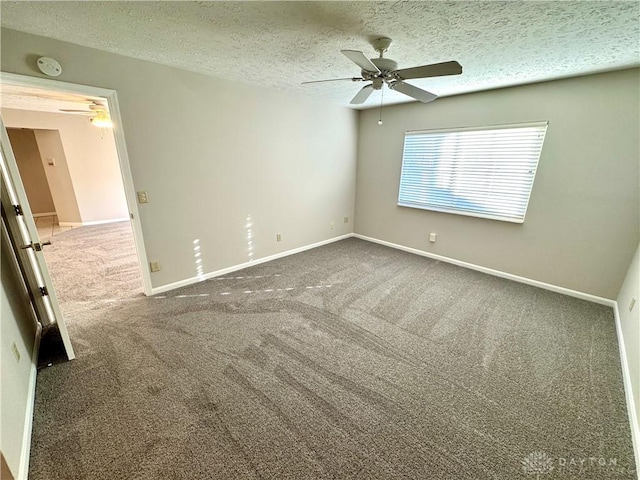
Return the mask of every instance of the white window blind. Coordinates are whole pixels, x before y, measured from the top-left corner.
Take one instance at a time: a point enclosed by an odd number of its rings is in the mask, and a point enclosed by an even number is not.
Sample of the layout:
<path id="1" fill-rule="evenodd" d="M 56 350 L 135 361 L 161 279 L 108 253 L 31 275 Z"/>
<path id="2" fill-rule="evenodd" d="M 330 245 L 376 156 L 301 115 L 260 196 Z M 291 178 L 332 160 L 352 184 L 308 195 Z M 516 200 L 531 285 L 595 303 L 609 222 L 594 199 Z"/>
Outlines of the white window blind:
<path id="1" fill-rule="evenodd" d="M 547 127 L 547 122 L 450 130 L 436 130 L 405 133 L 402 169 L 399 192 L 398 205 L 402 206 L 521 223 L 523 224 Z"/>

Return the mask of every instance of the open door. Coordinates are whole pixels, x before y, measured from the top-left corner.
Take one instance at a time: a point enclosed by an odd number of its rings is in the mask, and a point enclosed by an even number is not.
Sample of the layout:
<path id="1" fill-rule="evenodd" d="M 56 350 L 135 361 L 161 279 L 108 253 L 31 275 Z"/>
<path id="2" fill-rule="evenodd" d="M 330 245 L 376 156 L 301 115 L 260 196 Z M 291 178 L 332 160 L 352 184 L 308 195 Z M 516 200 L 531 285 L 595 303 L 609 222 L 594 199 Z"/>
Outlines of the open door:
<path id="1" fill-rule="evenodd" d="M 0 161 L 2 173 L 1 190 L 1 206 L 2 220 L 6 227 L 10 245 L 6 247 L 14 249 L 22 275 L 28 288 L 36 315 L 43 328 L 43 333 L 40 348 L 46 350 L 51 359 L 44 362 L 72 360 L 75 356 L 47 267 L 42 249 L 44 245 L 40 242 L 37 231 L 4 123 L 0 116 Z"/>

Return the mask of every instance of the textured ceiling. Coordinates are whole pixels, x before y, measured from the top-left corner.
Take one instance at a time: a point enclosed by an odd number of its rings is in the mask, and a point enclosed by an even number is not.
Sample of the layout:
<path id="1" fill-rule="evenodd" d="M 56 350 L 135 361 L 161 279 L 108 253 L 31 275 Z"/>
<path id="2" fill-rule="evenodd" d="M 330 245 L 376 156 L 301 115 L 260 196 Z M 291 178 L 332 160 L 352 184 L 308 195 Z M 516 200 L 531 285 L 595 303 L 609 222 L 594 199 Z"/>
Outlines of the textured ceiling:
<path id="1" fill-rule="evenodd" d="M 17 2 L 1 1 L 1 26 L 236 81 L 288 91 L 294 91 L 345 106 L 363 84 L 341 81 L 300 86 L 302 81 L 358 76 L 359 68 L 339 53 L 341 49 L 361 50 L 371 57 L 376 56 L 368 41 L 381 36 L 391 37 L 394 42 L 386 56 L 397 61 L 400 68 L 456 60 L 464 66 L 463 75 L 412 81 L 408 82 L 440 95 L 449 95 L 636 66 L 640 65 L 640 3 L 634 1 L 474 2 L 409 2 L 101 2 Z M 384 104 L 412 100 L 402 94 L 385 90 Z M 365 108 L 380 104 L 380 92 L 375 92 L 365 104 Z"/>

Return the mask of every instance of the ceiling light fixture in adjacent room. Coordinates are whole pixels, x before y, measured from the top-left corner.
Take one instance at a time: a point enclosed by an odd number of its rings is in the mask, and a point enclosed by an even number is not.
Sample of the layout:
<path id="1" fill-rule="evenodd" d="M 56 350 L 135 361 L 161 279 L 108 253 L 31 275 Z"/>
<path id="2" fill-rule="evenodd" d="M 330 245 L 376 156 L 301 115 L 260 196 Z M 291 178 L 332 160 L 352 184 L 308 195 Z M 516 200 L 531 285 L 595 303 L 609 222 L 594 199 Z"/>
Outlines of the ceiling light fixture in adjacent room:
<path id="1" fill-rule="evenodd" d="M 95 116 L 90 119 L 90 121 L 94 126 L 102 128 L 113 128 L 113 124 L 110 118 L 109 113 L 105 110 L 97 110 Z"/>

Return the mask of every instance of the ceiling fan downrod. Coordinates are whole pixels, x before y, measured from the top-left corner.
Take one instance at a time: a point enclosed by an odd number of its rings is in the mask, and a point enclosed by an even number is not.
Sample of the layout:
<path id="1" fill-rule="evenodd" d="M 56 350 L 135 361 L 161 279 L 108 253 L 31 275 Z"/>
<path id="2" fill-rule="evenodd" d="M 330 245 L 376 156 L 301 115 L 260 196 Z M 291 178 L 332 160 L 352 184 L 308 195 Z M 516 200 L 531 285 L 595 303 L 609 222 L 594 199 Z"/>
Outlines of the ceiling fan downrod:
<path id="1" fill-rule="evenodd" d="M 383 53 L 387 52 L 393 40 L 387 37 L 382 37 L 372 41 L 371 44 L 375 51 L 379 52 L 379 58 L 383 58 Z"/>

